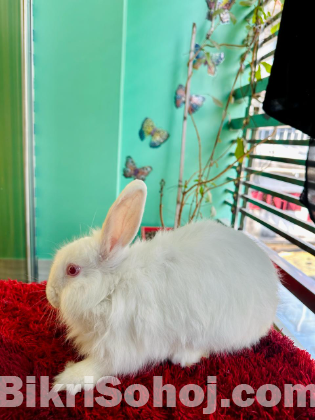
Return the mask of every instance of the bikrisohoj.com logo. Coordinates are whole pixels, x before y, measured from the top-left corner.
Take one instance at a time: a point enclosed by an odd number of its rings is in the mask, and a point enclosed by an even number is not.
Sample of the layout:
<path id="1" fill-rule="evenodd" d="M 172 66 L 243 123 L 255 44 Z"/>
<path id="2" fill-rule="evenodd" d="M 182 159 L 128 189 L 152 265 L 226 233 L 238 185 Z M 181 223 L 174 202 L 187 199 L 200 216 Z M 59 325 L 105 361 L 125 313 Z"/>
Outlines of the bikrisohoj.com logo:
<path id="1" fill-rule="evenodd" d="M 100 379 L 95 386 L 100 395 L 94 398 L 94 386 L 93 377 L 89 376 L 84 377 L 84 384 L 66 384 L 66 404 L 62 402 L 59 394 L 62 384 L 57 384 L 54 388 L 50 389 L 48 376 L 41 376 L 37 382 L 35 376 L 27 376 L 25 384 L 18 376 L 0 376 L 0 407 L 11 408 L 20 406 L 24 403 L 27 407 L 49 407 L 49 404 L 53 404 L 57 407 L 75 407 L 75 395 L 79 392 L 84 391 L 84 407 L 92 407 L 97 404 L 103 407 L 115 407 L 123 401 L 133 407 L 141 407 L 147 404 L 151 396 L 145 385 L 137 384 L 129 385 L 123 393 L 116 387 L 122 383 L 117 377 L 107 376 Z M 233 390 L 231 398 L 217 400 L 217 376 L 207 376 L 206 390 L 195 384 L 188 384 L 179 389 L 171 384 L 163 384 L 162 376 L 153 376 L 153 407 L 176 407 L 176 394 L 179 393 L 179 399 L 185 407 L 196 407 L 207 402 L 203 410 L 203 414 L 211 414 L 215 412 L 219 403 L 223 407 L 229 407 L 232 402 L 240 407 L 250 407 L 256 400 L 262 407 L 274 407 L 281 401 L 282 394 L 279 388 L 272 384 L 266 384 L 259 387 L 256 391 L 248 384 L 237 385 Z M 293 407 L 294 393 L 296 394 L 296 407 L 306 407 L 307 392 L 310 396 L 310 407 L 315 407 L 315 384 L 310 384 L 306 386 L 300 385 L 284 384 L 284 407 Z M 23 395 L 22 387 L 27 391 Z M 163 396 L 167 397 L 163 405 Z"/>

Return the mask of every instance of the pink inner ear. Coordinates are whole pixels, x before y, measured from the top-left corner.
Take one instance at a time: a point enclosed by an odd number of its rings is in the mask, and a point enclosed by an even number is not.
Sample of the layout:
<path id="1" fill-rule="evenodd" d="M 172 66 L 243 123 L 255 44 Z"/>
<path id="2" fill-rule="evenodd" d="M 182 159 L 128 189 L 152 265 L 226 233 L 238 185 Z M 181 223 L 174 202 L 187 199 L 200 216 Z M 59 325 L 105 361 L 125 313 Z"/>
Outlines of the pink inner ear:
<path id="1" fill-rule="evenodd" d="M 115 237 L 112 237 L 110 242 L 110 246 L 109 251 L 110 253 L 117 244 L 119 239 Z"/>
<path id="2" fill-rule="evenodd" d="M 103 225 L 101 243 L 102 241 L 101 250 L 101 254 L 103 258 L 107 258 L 109 254 L 118 244 L 123 248 L 127 246 L 133 239 L 137 233 L 141 220 L 143 212 L 146 195 L 145 191 L 136 191 L 138 190 L 127 193 L 123 191 L 120 196 L 111 207 Z"/>

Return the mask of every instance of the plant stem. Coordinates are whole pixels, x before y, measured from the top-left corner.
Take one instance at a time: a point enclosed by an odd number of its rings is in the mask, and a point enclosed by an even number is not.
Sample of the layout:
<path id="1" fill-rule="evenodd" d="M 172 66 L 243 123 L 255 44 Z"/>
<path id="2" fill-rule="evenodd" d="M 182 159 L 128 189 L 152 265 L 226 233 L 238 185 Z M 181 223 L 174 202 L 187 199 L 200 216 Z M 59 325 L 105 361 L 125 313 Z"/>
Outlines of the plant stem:
<path id="1" fill-rule="evenodd" d="M 243 48 L 246 48 L 246 45 L 233 44 L 225 43 L 220 43 L 222 44 L 217 43 L 216 45 L 205 44 L 205 46 L 207 46 L 211 48 L 224 47 Z"/>
<path id="2" fill-rule="evenodd" d="M 161 225 L 163 229 L 165 228 L 163 216 L 163 192 L 165 184 L 165 180 L 163 178 L 160 182 L 160 205 L 159 209 L 160 213 L 160 217 Z"/>
<path id="3" fill-rule="evenodd" d="M 202 144 L 197 125 L 192 115 L 191 116 L 198 140 L 199 169 L 185 182 L 185 186 L 182 190 L 182 178 L 180 178 L 177 200 L 175 223 L 176 226 L 180 226 L 183 209 L 191 195 L 194 195 L 190 204 L 189 217 L 189 222 L 200 215 L 201 204 L 205 195 L 209 190 L 222 186 L 231 181 L 228 181 L 212 187 L 208 187 L 209 183 L 212 183 L 223 175 L 235 165 L 251 153 L 257 146 L 257 144 L 253 145 L 250 149 L 223 170 L 218 174 L 209 179 L 212 165 L 222 158 L 232 146 L 232 143 L 215 161 L 214 157 L 228 112 L 229 105 L 231 104 L 236 84 L 240 77 L 248 54 L 252 52 L 251 65 L 251 74 L 250 83 L 252 95 L 255 91 L 256 78 L 255 80 L 256 59 L 259 36 L 263 28 L 258 15 L 258 7 L 255 8 L 257 24 L 253 27 L 253 31 L 247 37 L 246 45 L 228 44 L 224 43 L 220 44 L 210 40 L 213 33 L 220 21 L 216 25 L 216 22 L 219 17 L 219 12 L 212 17 L 210 28 L 206 36 L 206 40 L 200 47 L 202 50 L 205 46 L 217 48 L 224 47 L 246 48 L 241 58 L 239 67 L 225 106 L 222 115 L 221 121 L 210 156 L 204 167 L 202 167 Z M 188 66 L 192 71 L 192 64 L 199 51 L 192 53 L 190 50 L 190 56 Z M 188 188 L 189 184 L 196 175 L 198 173 L 198 181 Z M 243 127 L 243 132 L 248 124 L 250 117 L 244 118 Z M 190 82 L 193 72 L 188 70 L 188 74 L 186 87 Z M 199 197 L 200 186 L 205 186 L 203 192 Z M 273 134 L 273 133 L 259 143 L 261 144 L 268 140 Z M 215 2 L 214 11 L 217 11 L 217 0 Z M 185 108 L 187 104 L 187 89 L 186 92 L 186 99 Z M 184 121 L 187 117 L 187 113 L 184 113 Z M 260 0 L 258 0 L 258 6 L 262 5 Z M 182 193 L 180 198 L 179 190 Z"/>
<path id="4" fill-rule="evenodd" d="M 190 51 L 190 56 L 188 70 L 188 74 L 185 91 L 186 95 L 185 96 L 185 107 L 184 112 L 182 134 L 181 149 L 180 166 L 178 184 L 176 207 L 175 217 L 174 228 L 178 228 L 178 221 L 180 210 L 181 199 L 183 176 L 184 169 L 185 149 L 186 140 L 187 120 L 188 111 L 190 104 L 190 84 L 193 71 L 192 68 L 193 62 L 192 58 L 194 54 L 194 50 L 196 34 L 196 25 L 194 22 L 192 29 L 192 33 Z"/>
<path id="5" fill-rule="evenodd" d="M 208 31 L 206 36 L 206 40 L 209 40 L 211 37 L 215 29 L 214 25 L 215 17 L 212 17 L 211 23 L 209 31 Z M 217 9 L 217 4 L 218 0 L 215 0 L 214 11 L 213 9 L 214 13 Z"/>
<path id="6" fill-rule="evenodd" d="M 208 169 L 207 173 L 206 178 L 209 178 L 211 168 L 213 164 L 213 159 L 216 148 L 218 143 L 219 143 L 220 137 L 223 127 L 224 122 L 227 114 L 228 108 L 231 102 L 236 84 L 239 77 L 241 73 L 243 67 L 243 63 L 244 63 L 252 45 L 253 45 L 254 39 L 253 37 L 253 40 L 248 47 L 246 52 L 243 54 L 239 68 L 233 83 L 232 88 L 230 93 L 224 110 L 222 116 L 221 122 L 219 128 L 211 154 L 209 159 L 204 168 L 202 173 L 202 177 L 203 177 L 206 170 Z M 200 199 L 196 204 L 196 211 L 194 211 L 193 216 L 194 217 L 198 208 L 201 204 L 203 200 L 203 196 L 202 195 Z"/>
<path id="7" fill-rule="evenodd" d="M 248 156 L 257 146 L 262 144 L 268 140 L 269 138 L 273 136 L 276 130 L 276 127 L 271 134 L 257 144 L 254 144 L 250 149 L 237 159 L 231 164 L 229 165 L 222 171 L 217 175 L 211 179 L 204 181 L 202 181 L 193 185 L 185 191 L 185 194 L 189 193 L 191 190 L 197 186 L 204 185 L 215 180 L 220 177 L 230 169 L 238 162 Z"/>
<path id="8" fill-rule="evenodd" d="M 256 34 L 246 51 L 243 55 L 241 61 L 240 65 L 235 78 L 224 110 L 222 116 L 221 122 L 219 128 L 211 154 L 209 159 L 206 165 L 208 168 L 207 178 L 208 178 L 213 161 L 213 157 L 215 152 L 215 150 L 220 139 L 220 137 L 229 106 L 232 99 L 235 87 L 238 79 L 242 71 L 243 65 L 250 50 L 257 36 L 257 34 Z"/>
<path id="9" fill-rule="evenodd" d="M 196 123 L 192 114 L 190 114 L 192 120 L 196 133 L 198 141 L 198 145 L 199 159 L 199 179 L 201 179 L 202 173 L 202 147 L 200 135 L 197 127 Z"/>
<path id="10" fill-rule="evenodd" d="M 213 165 L 213 159 L 216 147 L 219 142 L 221 133 L 222 131 L 224 122 L 227 115 L 228 108 L 231 102 L 236 84 L 238 79 L 240 75 L 245 61 L 248 54 L 251 50 L 252 46 L 256 44 L 256 42 L 259 38 L 259 34 L 261 33 L 257 30 L 247 48 L 246 52 L 243 54 L 239 68 L 237 73 L 229 96 L 224 110 L 222 116 L 220 125 L 212 151 L 211 155 L 203 171 L 203 177 L 207 168 L 207 173 L 206 178 L 209 178 L 210 172 Z M 203 200 L 203 196 L 201 196 L 200 201 L 195 205 L 200 206 Z M 244 121 L 244 125 L 247 123 Z"/>

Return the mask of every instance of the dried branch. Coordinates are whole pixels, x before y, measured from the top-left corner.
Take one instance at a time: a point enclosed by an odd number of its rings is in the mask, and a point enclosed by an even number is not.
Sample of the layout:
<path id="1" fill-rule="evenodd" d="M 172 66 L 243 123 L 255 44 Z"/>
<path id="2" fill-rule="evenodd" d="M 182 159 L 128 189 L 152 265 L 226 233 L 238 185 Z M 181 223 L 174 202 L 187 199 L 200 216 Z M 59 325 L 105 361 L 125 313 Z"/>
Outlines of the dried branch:
<path id="1" fill-rule="evenodd" d="M 225 108 L 223 112 L 221 121 L 217 135 L 215 141 L 210 157 L 207 162 L 206 166 L 208 169 L 207 177 L 208 179 L 213 160 L 214 154 L 218 143 L 219 143 L 220 138 L 224 123 L 224 122 L 226 118 L 228 109 L 230 104 L 233 97 L 235 87 L 238 79 L 243 69 L 243 65 L 246 59 L 246 58 L 250 51 L 252 46 L 257 38 L 259 38 L 259 32 L 256 32 L 255 36 L 254 36 L 252 41 L 243 55 L 241 59 L 240 65 L 233 83 Z"/>
<path id="2" fill-rule="evenodd" d="M 181 150 L 180 166 L 178 184 L 176 207 L 175 215 L 174 228 L 178 227 L 178 219 L 180 211 L 181 198 L 184 167 L 185 149 L 186 139 L 187 119 L 190 102 L 189 97 L 190 99 L 190 83 L 193 72 L 192 67 L 193 63 L 192 62 L 192 57 L 194 54 L 194 50 L 196 34 L 196 25 L 194 22 L 192 30 L 191 42 L 190 51 L 190 57 L 188 69 L 188 73 L 185 91 L 185 107 L 184 112 L 182 133 Z"/>
<path id="3" fill-rule="evenodd" d="M 258 5 L 255 9 L 256 19 L 256 24 L 243 45 L 219 43 L 209 40 L 218 25 L 216 23 L 219 17 L 219 12 L 214 16 L 204 42 L 199 49 L 204 49 L 205 47 L 218 48 L 222 47 L 247 48 L 241 58 L 239 67 L 232 85 L 232 87 L 223 111 L 222 116 L 218 130 L 209 159 L 203 167 L 202 164 L 202 144 L 201 139 L 194 116 L 190 115 L 196 132 L 198 143 L 198 161 L 199 159 L 198 171 L 194 172 L 188 180 L 183 184 L 181 176 L 178 186 L 178 190 L 175 223 L 175 227 L 180 226 L 183 210 L 191 197 L 189 212 L 189 222 L 200 216 L 201 205 L 204 198 L 209 190 L 219 187 L 233 181 L 229 180 L 215 186 L 214 181 L 221 177 L 236 164 L 253 152 L 258 145 L 262 144 L 273 136 L 274 132 L 269 135 L 258 144 L 254 144 L 251 148 L 224 169 L 218 174 L 210 178 L 211 167 L 222 158 L 223 158 L 233 145 L 232 142 L 217 159 L 214 158 L 216 149 L 220 140 L 221 133 L 228 114 L 229 107 L 232 102 L 236 84 L 244 70 L 245 61 L 252 51 L 251 63 L 250 86 L 253 97 L 256 87 L 256 78 L 255 71 L 257 63 L 257 52 L 259 37 L 263 28 L 262 21 L 259 15 L 261 0 L 258 0 Z M 193 74 L 192 67 L 193 62 L 200 51 L 192 52 L 192 45 L 188 65 L 189 66 L 186 86 L 190 84 L 190 81 Z M 242 131 L 244 131 L 250 120 L 248 106 L 246 117 L 243 122 Z M 198 181 L 189 186 L 192 180 L 198 176 Z M 184 114 L 184 122 L 188 115 L 186 111 Z M 216 1 L 214 10 L 217 11 L 217 1 Z M 187 104 L 187 89 L 186 92 L 186 102 L 185 107 Z M 212 182 L 213 186 L 209 186 Z"/>
<path id="4" fill-rule="evenodd" d="M 231 164 L 229 165 L 222 171 L 217 175 L 211 179 L 204 181 L 202 181 L 193 185 L 184 192 L 184 195 L 188 193 L 197 186 L 209 184 L 207 183 L 212 182 L 220 177 L 230 169 L 237 163 L 239 162 L 249 155 L 257 146 L 262 144 L 269 140 L 269 138 L 273 136 L 278 128 L 275 127 L 272 133 L 265 138 L 259 143 L 258 144 L 254 144 L 250 149 L 237 159 Z"/>
<path id="5" fill-rule="evenodd" d="M 196 124 L 194 118 L 192 114 L 190 115 L 195 129 L 198 141 L 198 145 L 199 163 L 199 179 L 201 179 L 202 173 L 202 147 L 200 135 Z"/>
<path id="6" fill-rule="evenodd" d="M 163 178 L 160 182 L 160 204 L 159 208 L 160 216 L 161 225 L 163 229 L 165 228 L 163 214 L 163 192 L 165 184 L 165 180 Z"/>

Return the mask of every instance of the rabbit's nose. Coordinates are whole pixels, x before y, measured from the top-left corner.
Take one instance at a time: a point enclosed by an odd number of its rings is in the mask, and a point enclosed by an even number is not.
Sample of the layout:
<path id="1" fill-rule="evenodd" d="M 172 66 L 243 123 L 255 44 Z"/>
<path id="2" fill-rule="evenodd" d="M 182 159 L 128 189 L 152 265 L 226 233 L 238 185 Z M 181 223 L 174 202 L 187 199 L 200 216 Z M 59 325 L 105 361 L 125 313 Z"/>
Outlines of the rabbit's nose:
<path id="1" fill-rule="evenodd" d="M 46 289 L 46 295 L 49 302 L 54 308 L 57 308 L 58 306 L 58 293 L 57 293 L 55 288 L 50 286 L 47 286 Z"/>

